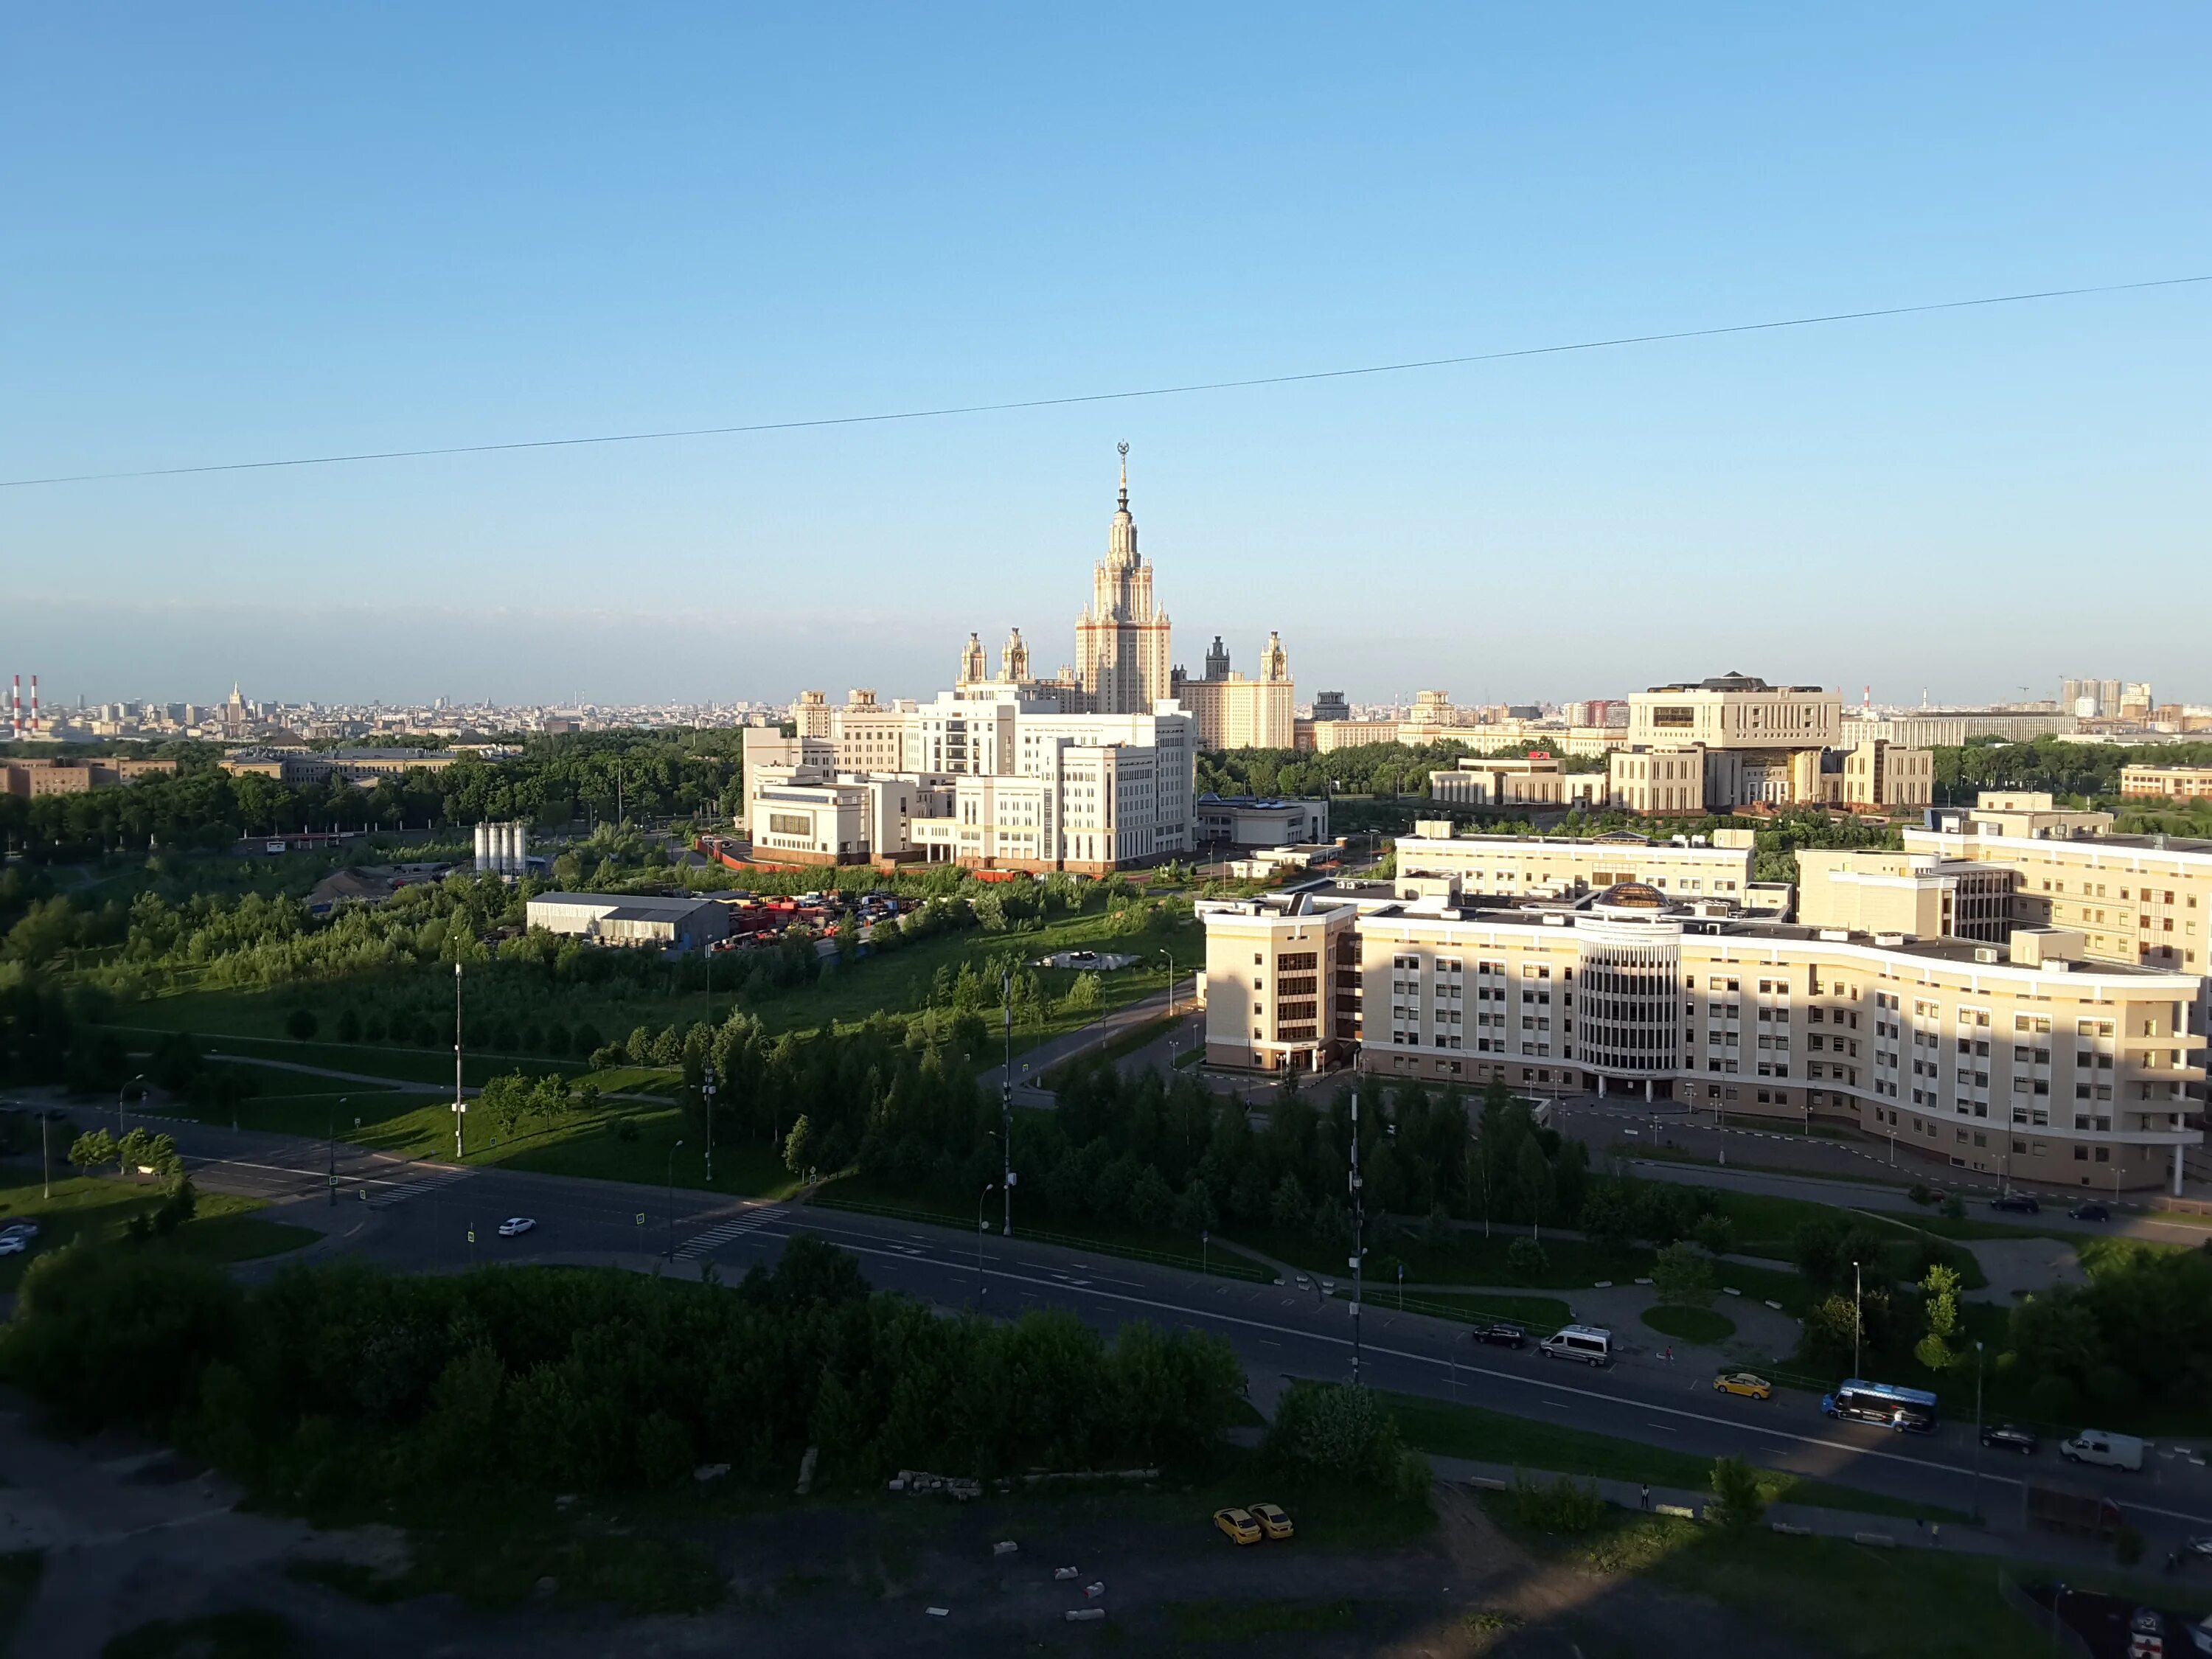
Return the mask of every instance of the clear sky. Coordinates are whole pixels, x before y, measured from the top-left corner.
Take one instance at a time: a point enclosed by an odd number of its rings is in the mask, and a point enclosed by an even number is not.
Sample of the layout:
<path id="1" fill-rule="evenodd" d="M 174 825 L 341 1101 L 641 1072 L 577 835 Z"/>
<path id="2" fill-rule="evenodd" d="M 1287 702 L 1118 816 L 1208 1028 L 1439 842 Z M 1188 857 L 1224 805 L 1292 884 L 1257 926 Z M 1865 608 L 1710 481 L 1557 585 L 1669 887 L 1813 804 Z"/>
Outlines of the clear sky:
<path id="1" fill-rule="evenodd" d="M 2212 272 L 2212 11 L 2202 5 L 1294 6 L 111 5 L 11 7 L 0 40 L 0 477 L 794 418 L 1254 375 L 2016 291 Z M 1115 440 L 1129 441 L 1133 507 L 1187 664 L 1219 632 L 1245 669 L 1279 628 L 1300 685 L 1372 699 L 1442 685 L 1463 700 L 1587 696 L 1732 668 L 1906 701 L 2052 695 L 2061 672 L 2151 679 L 2161 696 L 2212 701 L 2205 624 L 2212 586 L 2212 284 L 1272 389 L 771 435 L 0 490 L 0 672 L 39 670 L 49 696 L 276 697 L 779 697 L 806 686 L 923 696 L 951 679 L 960 641 L 1021 624 L 1042 667 L 1063 660 L 1111 511 Z"/>

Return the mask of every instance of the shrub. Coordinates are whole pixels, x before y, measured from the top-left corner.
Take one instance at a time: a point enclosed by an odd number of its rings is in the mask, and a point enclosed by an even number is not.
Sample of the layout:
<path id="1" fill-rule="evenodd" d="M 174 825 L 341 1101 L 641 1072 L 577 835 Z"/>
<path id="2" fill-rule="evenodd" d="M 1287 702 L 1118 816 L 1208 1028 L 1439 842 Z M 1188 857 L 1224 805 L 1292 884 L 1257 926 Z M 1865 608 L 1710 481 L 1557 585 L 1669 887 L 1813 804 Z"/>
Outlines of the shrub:
<path id="1" fill-rule="evenodd" d="M 1656 1255 L 1651 1276 L 1659 1301 L 1677 1307 L 1709 1308 L 1717 1292 L 1711 1259 L 1700 1246 L 1686 1240 L 1670 1244 Z"/>
<path id="2" fill-rule="evenodd" d="M 1715 1498 L 1706 1510 L 1707 1518 L 1729 1531 L 1741 1531 L 1757 1524 L 1765 1516 L 1765 1504 L 1756 1473 L 1741 1456 L 1724 1456 L 1716 1461 L 1709 1480 Z"/>
<path id="3" fill-rule="evenodd" d="M 306 1042 L 312 1040 L 317 1033 L 319 1025 L 316 1017 L 311 1010 L 302 1007 L 295 1009 L 288 1017 L 285 1023 L 286 1033 L 295 1042 Z"/>
<path id="4" fill-rule="evenodd" d="M 2122 1524 L 2114 1534 L 2114 1553 L 2117 1563 L 2123 1567 L 2133 1567 L 2141 1560 L 2144 1549 L 2144 1538 L 2141 1531 L 2131 1524 Z"/>
<path id="5" fill-rule="evenodd" d="M 1727 1216 L 1717 1212 L 1700 1217 L 1692 1228 L 1692 1235 L 1698 1245 L 1712 1256 L 1724 1255 L 1735 1248 L 1735 1224 Z"/>
<path id="6" fill-rule="evenodd" d="M 360 1041 L 362 1034 L 362 1023 L 358 1012 L 349 1006 L 342 1012 L 337 1021 L 336 1035 L 340 1042 L 350 1044 Z"/>
<path id="7" fill-rule="evenodd" d="M 1425 1498 L 1431 1479 L 1425 1462 L 1403 1447 L 1395 1420 L 1370 1389 L 1302 1381 L 1294 1382 L 1283 1397 L 1262 1445 L 1263 1455 L 1291 1480 L 1384 1487 L 1402 1501 Z"/>
<path id="8" fill-rule="evenodd" d="M 1548 1255 L 1533 1238 L 1522 1237 L 1515 1240 L 1506 1252 L 1508 1269 L 1518 1279 L 1525 1282 L 1534 1282 L 1548 1270 Z"/>
<path id="9" fill-rule="evenodd" d="M 1532 1482 L 1516 1472 L 1514 1493 L 1516 1513 L 1523 1524 L 1549 1533 L 1577 1535 L 1593 1532 L 1604 1523 L 1608 1506 L 1594 1480 L 1584 1484 L 1564 1474 L 1549 1486 Z"/>

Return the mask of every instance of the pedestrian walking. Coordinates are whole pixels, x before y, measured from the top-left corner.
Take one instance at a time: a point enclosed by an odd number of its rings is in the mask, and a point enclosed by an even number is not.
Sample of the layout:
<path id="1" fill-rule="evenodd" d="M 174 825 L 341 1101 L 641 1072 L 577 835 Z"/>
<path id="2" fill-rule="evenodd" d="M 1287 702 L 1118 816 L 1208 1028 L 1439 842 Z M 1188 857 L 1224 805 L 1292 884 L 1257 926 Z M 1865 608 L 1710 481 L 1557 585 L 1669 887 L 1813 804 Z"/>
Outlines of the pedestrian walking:
<path id="1" fill-rule="evenodd" d="M 1662 1358 L 1664 1362 L 1671 1365 L 1673 1357 L 1671 1345 L 1664 1349 Z"/>
<path id="2" fill-rule="evenodd" d="M 1643 1510 L 1649 1511 L 1651 1507 L 1650 1488 L 1647 1482 L 1640 1486 L 1640 1506 Z"/>

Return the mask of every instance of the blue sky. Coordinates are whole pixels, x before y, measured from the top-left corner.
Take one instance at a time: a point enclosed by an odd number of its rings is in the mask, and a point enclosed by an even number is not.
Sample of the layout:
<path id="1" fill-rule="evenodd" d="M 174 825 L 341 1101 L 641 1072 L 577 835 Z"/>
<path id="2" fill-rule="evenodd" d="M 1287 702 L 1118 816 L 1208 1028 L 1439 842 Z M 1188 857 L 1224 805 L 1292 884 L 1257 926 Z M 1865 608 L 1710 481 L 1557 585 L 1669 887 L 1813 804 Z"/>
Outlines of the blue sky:
<path id="1" fill-rule="evenodd" d="M 0 477 L 782 419 L 1254 375 L 2016 291 L 2212 272 L 2212 15 L 2201 6 L 795 8 L 82 5 L 15 9 L 0 29 Z M 950 679 L 959 641 L 1019 623 L 1045 665 L 1062 659 L 1111 511 L 1115 441 L 1127 439 L 1139 530 L 1188 664 L 1218 631 L 1244 667 L 1279 628 L 1303 690 L 1569 698 L 1734 668 L 1916 701 L 2051 694 L 2062 672 L 2153 679 L 2161 696 L 2206 701 L 2212 285 L 1172 399 L 743 437 L 0 490 L 0 672 L 39 670 L 50 696 L 268 696 L 786 697 L 803 685 L 923 695 Z"/>

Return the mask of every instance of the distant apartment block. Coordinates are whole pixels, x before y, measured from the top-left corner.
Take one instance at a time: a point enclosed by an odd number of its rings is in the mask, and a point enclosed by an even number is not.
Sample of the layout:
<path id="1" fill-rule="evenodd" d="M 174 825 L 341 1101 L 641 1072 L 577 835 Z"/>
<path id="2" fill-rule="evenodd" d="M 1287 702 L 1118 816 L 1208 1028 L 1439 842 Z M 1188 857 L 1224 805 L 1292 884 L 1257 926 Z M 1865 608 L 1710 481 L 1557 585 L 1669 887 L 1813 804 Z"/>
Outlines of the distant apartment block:
<path id="1" fill-rule="evenodd" d="M 173 760 L 91 758 L 75 762 L 44 757 L 22 758 L 0 757 L 0 792 L 22 799 L 79 793 L 132 782 L 144 776 L 173 774 L 178 763 Z"/>
<path id="2" fill-rule="evenodd" d="M 2212 799 L 2212 766 L 2169 766 L 2131 765 L 2122 768 L 2119 791 L 2124 797 L 2177 800 Z"/>

